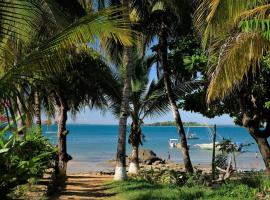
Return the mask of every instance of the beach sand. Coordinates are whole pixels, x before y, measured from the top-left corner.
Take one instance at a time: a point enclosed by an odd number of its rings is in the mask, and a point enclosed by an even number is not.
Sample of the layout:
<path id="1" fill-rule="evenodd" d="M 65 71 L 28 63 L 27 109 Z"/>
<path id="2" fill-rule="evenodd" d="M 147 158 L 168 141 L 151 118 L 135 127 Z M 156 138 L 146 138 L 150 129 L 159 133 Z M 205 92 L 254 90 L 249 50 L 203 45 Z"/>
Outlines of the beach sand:
<path id="1" fill-rule="evenodd" d="M 109 187 L 106 185 L 114 178 L 110 175 L 103 175 L 95 173 L 76 173 L 74 174 L 68 174 L 66 182 L 64 186 L 64 189 L 50 197 L 49 199 L 54 200 L 66 200 L 77 199 L 97 200 L 102 200 L 115 195 L 114 193 L 109 192 Z"/>

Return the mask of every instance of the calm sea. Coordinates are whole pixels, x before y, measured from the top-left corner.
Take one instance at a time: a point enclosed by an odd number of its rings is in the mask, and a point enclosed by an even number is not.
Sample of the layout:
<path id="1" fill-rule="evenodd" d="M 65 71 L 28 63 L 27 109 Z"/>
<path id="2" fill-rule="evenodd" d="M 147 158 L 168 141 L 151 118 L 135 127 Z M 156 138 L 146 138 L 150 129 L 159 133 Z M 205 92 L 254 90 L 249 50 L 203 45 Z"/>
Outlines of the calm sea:
<path id="1" fill-rule="evenodd" d="M 78 171 L 86 172 L 90 171 L 113 170 L 113 168 L 108 162 L 108 160 L 114 159 L 117 147 L 118 127 L 117 125 L 94 125 L 70 124 L 66 126 L 70 132 L 67 139 L 68 152 L 73 158 L 69 166 L 69 172 Z M 142 148 L 153 150 L 157 155 L 164 159 L 167 159 L 169 153 L 172 160 L 178 163 L 182 162 L 181 152 L 177 149 L 170 149 L 168 145 L 168 140 L 172 138 L 178 138 L 176 127 L 154 127 L 146 126 L 142 128 L 145 137 L 145 141 Z M 189 140 L 190 148 L 190 153 L 193 163 L 200 164 L 210 164 L 212 152 L 208 150 L 202 150 L 197 147 L 194 147 L 195 144 L 210 143 L 212 138 L 209 127 L 190 127 L 189 130 L 190 133 L 194 133 L 200 138 L 197 140 Z M 236 157 L 237 159 L 237 167 L 243 169 L 250 169 L 263 168 L 263 162 L 258 152 L 257 156 L 258 148 L 256 144 L 252 144 L 244 149 L 245 153 L 238 153 Z M 245 128 L 233 126 L 217 126 L 217 140 L 221 140 L 223 138 L 228 138 L 235 142 L 241 142 L 254 143 L 254 141 Z M 44 134 L 55 144 L 57 139 L 56 131 L 57 127 L 54 125 L 47 129 L 47 127 L 43 127 Z M 128 145 L 127 152 L 130 153 L 130 145 Z"/>

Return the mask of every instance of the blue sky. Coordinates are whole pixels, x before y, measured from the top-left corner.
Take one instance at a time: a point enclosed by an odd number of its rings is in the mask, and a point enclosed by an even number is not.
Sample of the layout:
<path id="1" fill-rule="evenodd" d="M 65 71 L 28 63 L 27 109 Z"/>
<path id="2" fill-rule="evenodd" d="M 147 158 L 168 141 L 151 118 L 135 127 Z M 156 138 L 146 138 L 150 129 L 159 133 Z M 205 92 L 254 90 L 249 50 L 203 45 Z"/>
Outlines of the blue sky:
<path id="1" fill-rule="evenodd" d="M 74 123 L 93 124 L 118 124 L 118 119 L 115 118 L 109 111 L 104 114 L 97 110 L 93 110 L 85 109 L 85 111 L 81 111 L 77 116 L 75 121 L 72 120 L 70 116 L 69 115 L 68 123 Z M 233 119 L 228 116 L 229 115 L 224 115 L 220 117 L 217 117 L 213 119 L 209 119 L 204 117 L 201 115 L 196 113 L 192 113 L 184 111 L 180 111 L 181 116 L 183 121 L 187 122 L 188 121 L 203 123 L 210 124 L 219 124 L 217 125 L 224 124 L 233 124 Z M 145 119 L 144 122 L 147 123 L 162 121 L 169 121 L 173 120 L 173 118 L 171 112 L 168 112 L 167 114 L 160 117 L 157 117 L 153 119 Z"/>
<path id="2" fill-rule="evenodd" d="M 93 124 L 118 124 L 118 119 L 117 119 L 108 111 L 104 113 L 102 113 L 98 110 L 91 110 L 87 108 L 84 110 L 77 114 L 76 119 L 72 119 L 70 115 L 69 115 L 68 119 L 68 123 L 72 123 Z M 207 124 L 228 125 L 234 124 L 233 119 L 228 116 L 230 115 L 225 115 L 211 119 L 202 116 L 201 114 L 188 112 L 184 111 L 180 111 L 181 116 L 183 121 L 186 122 L 196 122 L 203 123 Z M 168 112 L 168 113 L 164 115 L 159 117 L 155 117 L 154 119 L 145 119 L 144 122 L 146 123 L 150 123 L 164 121 L 170 121 L 174 120 L 171 112 Z M 150 79 L 156 79 L 156 69 L 154 64 L 150 73 Z M 157 39 L 154 39 L 152 43 L 148 46 L 152 46 L 157 43 Z M 147 53 L 147 55 L 151 55 L 151 53 L 152 53 L 150 48 L 148 48 Z"/>
<path id="3" fill-rule="evenodd" d="M 91 110 L 87 108 L 85 110 L 78 113 L 75 120 L 73 120 L 69 115 L 68 123 L 73 123 L 94 124 L 118 124 L 118 119 L 117 119 L 108 111 L 104 113 L 102 113 L 98 110 Z M 184 111 L 180 111 L 181 116 L 183 121 L 186 122 L 196 122 L 208 124 L 216 124 L 221 125 L 219 124 L 225 125 L 234 124 L 233 119 L 228 116 L 229 115 L 224 115 L 220 117 L 217 117 L 213 119 L 209 119 L 205 117 L 204 118 L 201 114 L 188 112 Z M 164 121 L 172 121 L 173 117 L 171 112 L 168 112 L 168 113 L 160 117 L 156 117 L 153 119 L 145 119 L 144 122 L 147 123 L 157 122 Z M 153 66 L 153 68 L 150 73 L 150 77 L 155 78 L 156 76 L 156 70 Z"/>

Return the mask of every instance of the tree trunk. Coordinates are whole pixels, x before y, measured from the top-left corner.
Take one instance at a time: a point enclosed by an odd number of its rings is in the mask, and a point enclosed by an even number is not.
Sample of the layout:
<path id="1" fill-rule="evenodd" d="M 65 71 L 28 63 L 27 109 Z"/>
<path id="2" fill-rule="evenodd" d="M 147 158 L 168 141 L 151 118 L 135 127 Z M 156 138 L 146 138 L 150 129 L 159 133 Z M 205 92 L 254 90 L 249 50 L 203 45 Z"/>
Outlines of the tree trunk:
<path id="1" fill-rule="evenodd" d="M 255 140 L 258 146 L 263 159 L 265 164 L 266 172 L 268 174 L 270 174 L 270 146 L 267 140 L 267 137 L 258 137 L 257 135 L 251 134 L 252 136 Z"/>
<path id="2" fill-rule="evenodd" d="M 141 143 L 141 131 L 139 123 L 138 118 L 134 117 L 136 118 L 133 117 L 131 127 L 131 132 L 129 136 L 129 142 L 132 146 L 132 150 L 130 162 L 129 167 L 129 174 L 138 174 L 139 170 L 139 146 Z M 135 116 L 138 116 L 137 112 L 135 112 Z M 136 110 L 136 105 L 134 105 L 134 109 Z"/>
<path id="3" fill-rule="evenodd" d="M 67 146 L 66 139 L 68 132 L 66 128 L 67 115 L 68 109 L 66 105 L 62 103 L 58 106 L 58 121 L 57 119 L 58 125 L 58 158 L 57 175 L 61 176 L 65 176 L 66 174 L 67 167 L 67 163 L 69 159 L 69 157 L 67 153 Z"/>
<path id="4" fill-rule="evenodd" d="M 139 147 L 135 145 L 132 145 L 132 151 L 131 158 L 129 166 L 129 174 L 138 174 L 139 170 Z"/>
<path id="5" fill-rule="evenodd" d="M 131 92 L 131 83 L 132 67 L 130 63 L 130 57 L 132 54 L 132 48 L 125 48 L 123 58 L 123 66 L 125 66 L 125 74 L 124 87 L 122 93 L 122 98 L 120 111 L 119 128 L 118 144 L 117 149 L 116 164 L 114 180 L 124 180 L 127 178 L 126 171 L 126 131 L 127 121 L 129 110 L 129 100 Z"/>
<path id="6" fill-rule="evenodd" d="M 34 94 L 34 104 L 35 120 L 36 130 L 38 134 L 41 134 L 41 108 L 40 95 L 38 91 L 35 91 Z"/>
<path id="7" fill-rule="evenodd" d="M 22 103 L 21 102 L 19 97 L 17 97 L 17 107 L 18 105 L 17 112 L 17 116 L 19 116 L 19 119 L 17 121 L 17 129 L 20 137 L 24 137 L 25 135 L 25 130 L 26 126 L 25 128 L 26 125 L 24 121 L 24 117 L 22 113 L 23 107 Z"/>
<path id="8" fill-rule="evenodd" d="M 181 149 L 183 157 L 183 161 L 185 166 L 186 171 L 190 173 L 193 173 L 193 169 L 189 154 L 189 153 L 186 136 L 182 121 L 180 115 L 177 105 L 175 96 L 173 91 L 169 74 L 168 64 L 167 55 L 168 44 L 167 41 L 167 33 L 165 24 L 163 24 L 161 30 L 159 34 L 159 57 L 161 65 L 163 69 L 164 83 L 167 94 L 170 104 L 171 108 L 177 127 L 179 136 L 181 140 Z"/>

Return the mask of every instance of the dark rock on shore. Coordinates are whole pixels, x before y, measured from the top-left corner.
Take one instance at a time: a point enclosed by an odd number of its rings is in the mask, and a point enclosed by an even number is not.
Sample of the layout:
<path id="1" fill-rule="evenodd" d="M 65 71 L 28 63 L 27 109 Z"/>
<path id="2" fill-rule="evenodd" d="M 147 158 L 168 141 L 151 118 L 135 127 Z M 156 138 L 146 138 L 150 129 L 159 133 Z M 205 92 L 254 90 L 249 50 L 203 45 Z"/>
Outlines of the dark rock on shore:
<path id="1" fill-rule="evenodd" d="M 144 164 L 149 165 L 155 164 L 155 165 L 164 163 L 165 161 L 158 157 L 152 150 L 144 149 L 140 149 L 139 152 L 139 161 Z"/>

